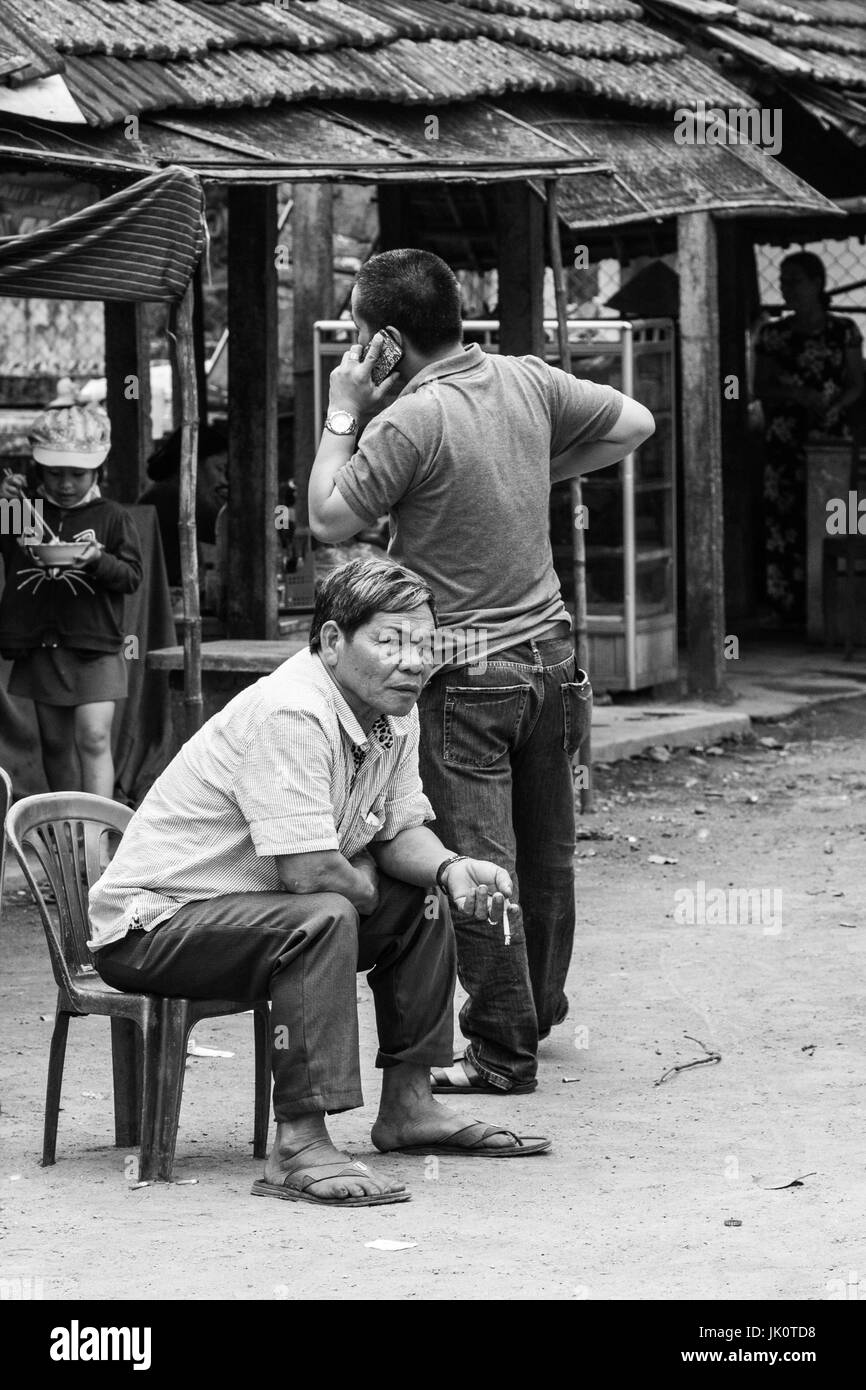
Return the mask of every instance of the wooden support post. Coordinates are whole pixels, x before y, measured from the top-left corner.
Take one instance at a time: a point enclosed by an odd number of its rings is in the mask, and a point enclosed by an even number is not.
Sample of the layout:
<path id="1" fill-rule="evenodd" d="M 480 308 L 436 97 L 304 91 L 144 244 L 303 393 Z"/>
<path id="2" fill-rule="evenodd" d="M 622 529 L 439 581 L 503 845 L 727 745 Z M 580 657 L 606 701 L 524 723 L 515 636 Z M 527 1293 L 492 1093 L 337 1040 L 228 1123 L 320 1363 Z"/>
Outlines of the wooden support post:
<path id="1" fill-rule="evenodd" d="M 277 406 L 278 374 L 276 245 L 277 237 L 276 186 L 233 186 L 229 192 L 228 266 L 228 317 L 230 337 L 228 373 L 229 410 L 226 611 L 228 636 L 268 640 L 278 636 L 275 508 L 277 500 Z"/>
<path id="2" fill-rule="evenodd" d="M 294 186 L 294 206 L 292 214 L 294 420 L 296 523 L 299 530 L 308 527 L 308 482 L 322 427 L 322 421 L 314 418 L 313 382 L 313 325 L 316 320 L 332 317 L 334 312 L 333 261 L 333 201 L 331 185 L 301 183 Z"/>
<path id="3" fill-rule="evenodd" d="M 205 342 L 204 319 L 203 274 L 204 261 L 200 260 L 195 270 L 192 284 L 194 295 L 192 326 L 199 422 L 202 427 L 208 423 L 207 389 L 207 378 L 205 372 Z"/>
<path id="4" fill-rule="evenodd" d="M 557 180 L 546 180 L 547 206 L 547 229 L 556 307 L 559 357 L 561 369 L 571 374 L 572 365 L 567 322 L 567 291 L 562 261 L 560 231 L 557 202 Z M 585 536 L 583 528 L 574 525 L 572 529 L 575 618 L 575 646 L 578 665 L 586 671 L 589 667 L 588 628 L 587 616 Z M 579 751 L 579 764 L 587 769 L 587 785 L 580 788 L 580 803 L 582 814 L 590 813 L 594 810 L 591 768 L 591 730 L 588 731 Z M 580 477 L 571 480 L 571 515 L 576 519 L 583 504 Z"/>
<path id="5" fill-rule="evenodd" d="M 106 407 L 111 422 L 112 444 L 106 467 L 106 493 L 118 502 L 133 503 L 145 485 L 145 465 L 152 446 L 149 341 L 144 306 L 129 302 L 106 302 L 104 306 L 105 341 Z"/>
<path id="6" fill-rule="evenodd" d="M 683 458 L 684 552 L 689 689 L 695 692 L 718 692 L 723 684 L 724 603 L 721 415 L 720 406 L 722 386 L 719 350 L 719 325 L 716 235 L 712 215 L 702 211 L 677 217 L 681 359 L 681 423 Z"/>
<path id="7" fill-rule="evenodd" d="M 188 740 L 201 726 L 203 706 L 201 672 L 201 627 L 196 526 L 196 495 L 199 421 L 194 338 L 194 288 L 190 281 L 178 306 L 175 321 L 175 355 L 179 393 L 181 442 L 179 505 L 179 533 L 183 603 L 185 736 Z"/>
<path id="8" fill-rule="evenodd" d="M 517 355 L 528 354 L 543 355 L 544 214 L 542 202 L 525 182 L 508 181 L 495 187 L 498 235 L 499 329 L 500 352 Z"/>
<path id="9" fill-rule="evenodd" d="M 763 446 L 760 433 L 750 428 L 748 414 L 750 395 L 748 379 L 747 332 L 757 319 L 760 301 L 751 230 L 735 218 L 723 218 L 716 222 L 718 253 L 720 373 L 723 507 L 724 513 L 724 571 L 727 630 L 736 633 L 738 620 L 752 618 L 763 595 L 764 546 L 762 474 Z"/>

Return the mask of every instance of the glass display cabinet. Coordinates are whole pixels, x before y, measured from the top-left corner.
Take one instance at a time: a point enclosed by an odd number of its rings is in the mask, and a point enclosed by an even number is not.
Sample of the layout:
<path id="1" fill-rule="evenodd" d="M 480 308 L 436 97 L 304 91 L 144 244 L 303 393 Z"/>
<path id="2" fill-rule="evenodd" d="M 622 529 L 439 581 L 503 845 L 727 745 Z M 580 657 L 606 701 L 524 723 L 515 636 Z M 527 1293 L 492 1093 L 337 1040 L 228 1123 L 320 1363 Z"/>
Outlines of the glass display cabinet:
<path id="1" fill-rule="evenodd" d="M 676 590 L 675 444 L 675 328 L 671 319 L 586 319 L 567 323 L 574 375 L 616 387 L 646 405 L 656 419 L 656 434 L 618 464 L 589 474 L 582 479 L 590 677 L 596 690 L 635 690 L 675 680 L 678 676 Z M 562 483 L 551 490 L 550 531 L 554 562 L 567 606 L 574 612 L 574 517 L 570 484 Z M 314 326 L 314 393 L 317 419 L 323 414 L 327 374 L 356 337 L 351 319 L 319 321 Z M 497 320 L 464 321 L 465 340 L 478 342 L 486 351 L 497 351 Z M 555 320 L 545 320 L 546 360 L 558 364 Z"/>
<path id="2" fill-rule="evenodd" d="M 656 433 L 620 463 L 582 477 L 586 557 L 587 619 L 591 679 L 597 690 L 637 690 L 677 679 L 675 420 L 675 329 L 670 319 L 596 320 L 568 324 L 574 375 L 613 386 L 643 403 L 655 416 Z M 551 537 L 554 559 L 567 601 L 573 607 L 573 512 L 570 485 L 560 483 L 551 492 Z"/>

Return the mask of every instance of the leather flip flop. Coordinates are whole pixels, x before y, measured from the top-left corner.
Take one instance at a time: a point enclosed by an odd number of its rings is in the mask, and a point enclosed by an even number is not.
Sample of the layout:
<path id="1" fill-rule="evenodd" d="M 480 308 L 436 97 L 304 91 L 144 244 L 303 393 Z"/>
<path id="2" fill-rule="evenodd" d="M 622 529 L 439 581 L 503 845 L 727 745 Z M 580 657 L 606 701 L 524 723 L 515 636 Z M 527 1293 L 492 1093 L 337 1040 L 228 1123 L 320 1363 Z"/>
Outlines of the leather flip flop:
<path id="1" fill-rule="evenodd" d="M 369 1175 L 370 1171 L 364 1164 L 356 1162 L 347 1164 L 316 1165 L 308 1168 L 300 1168 L 286 1175 L 282 1183 L 274 1183 L 262 1178 L 252 1183 L 251 1194 L 332 1207 L 357 1207 L 404 1202 L 411 1199 L 411 1193 L 404 1190 L 371 1194 L 361 1197 L 318 1197 L 309 1189 L 317 1183 L 335 1178 L 358 1179 L 358 1169 Z"/>
<path id="2" fill-rule="evenodd" d="M 476 1121 L 453 1133 L 447 1140 L 415 1145 L 402 1145 L 382 1152 L 396 1152 L 408 1154 L 461 1156 L 475 1158 L 505 1158 L 530 1156 L 547 1152 L 551 1147 L 551 1139 L 533 1136 L 519 1136 L 509 1130 L 486 1125 L 482 1122 Z M 507 1135 L 514 1141 L 510 1145 L 488 1148 L 481 1147 L 487 1139 L 498 1134 Z M 482 1130 L 473 1141 L 469 1136 L 472 1130 Z M 467 1136 L 463 1143 L 457 1142 L 461 1136 Z"/>
<path id="3" fill-rule="evenodd" d="M 485 1081 L 475 1074 L 470 1078 L 462 1059 L 458 1059 L 452 1067 L 433 1068 L 430 1075 L 431 1091 L 435 1094 L 493 1095 L 498 1096 L 525 1094 L 533 1092 L 537 1087 L 537 1079 L 524 1083 L 518 1083 L 506 1088 L 501 1088 Z"/>

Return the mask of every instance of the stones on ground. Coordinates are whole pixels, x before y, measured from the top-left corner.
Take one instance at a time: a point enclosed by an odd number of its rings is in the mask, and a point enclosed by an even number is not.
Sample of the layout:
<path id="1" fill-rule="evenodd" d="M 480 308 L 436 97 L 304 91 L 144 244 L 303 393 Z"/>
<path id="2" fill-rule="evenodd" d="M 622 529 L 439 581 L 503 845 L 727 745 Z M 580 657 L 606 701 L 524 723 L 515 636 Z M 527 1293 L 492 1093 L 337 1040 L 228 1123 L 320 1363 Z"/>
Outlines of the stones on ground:
<path id="1" fill-rule="evenodd" d="M 671 761 L 671 753 L 666 747 L 659 745 L 648 747 L 646 753 L 646 757 L 651 760 L 661 763 L 665 763 Z"/>

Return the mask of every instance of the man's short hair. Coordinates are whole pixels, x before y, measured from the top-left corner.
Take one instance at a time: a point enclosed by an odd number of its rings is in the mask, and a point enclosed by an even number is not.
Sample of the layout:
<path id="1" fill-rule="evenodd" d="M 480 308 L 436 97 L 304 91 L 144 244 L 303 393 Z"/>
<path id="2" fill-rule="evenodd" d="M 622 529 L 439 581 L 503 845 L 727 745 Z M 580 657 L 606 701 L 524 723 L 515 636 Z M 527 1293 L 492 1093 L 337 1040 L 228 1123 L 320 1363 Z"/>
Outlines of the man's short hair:
<path id="1" fill-rule="evenodd" d="M 428 585 L 413 571 L 384 559 L 358 559 L 339 566 L 324 578 L 317 591 L 309 641 L 310 650 L 315 653 L 321 649 L 321 629 L 326 621 L 334 621 L 346 637 L 350 637 L 378 611 L 395 612 L 414 609 L 427 603 L 435 615 L 434 595 Z"/>
<path id="2" fill-rule="evenodd" d="M 462 323 L 460 286 L 452 269 L 439 256 L 427 251 L 409 248 L 382 252 L 370 258 L 361 268 L 357 276 L 356 310 L 373 334 L 390 324 L 404 333 L 418 351 L 427 354 L 462 341 Z"/>

